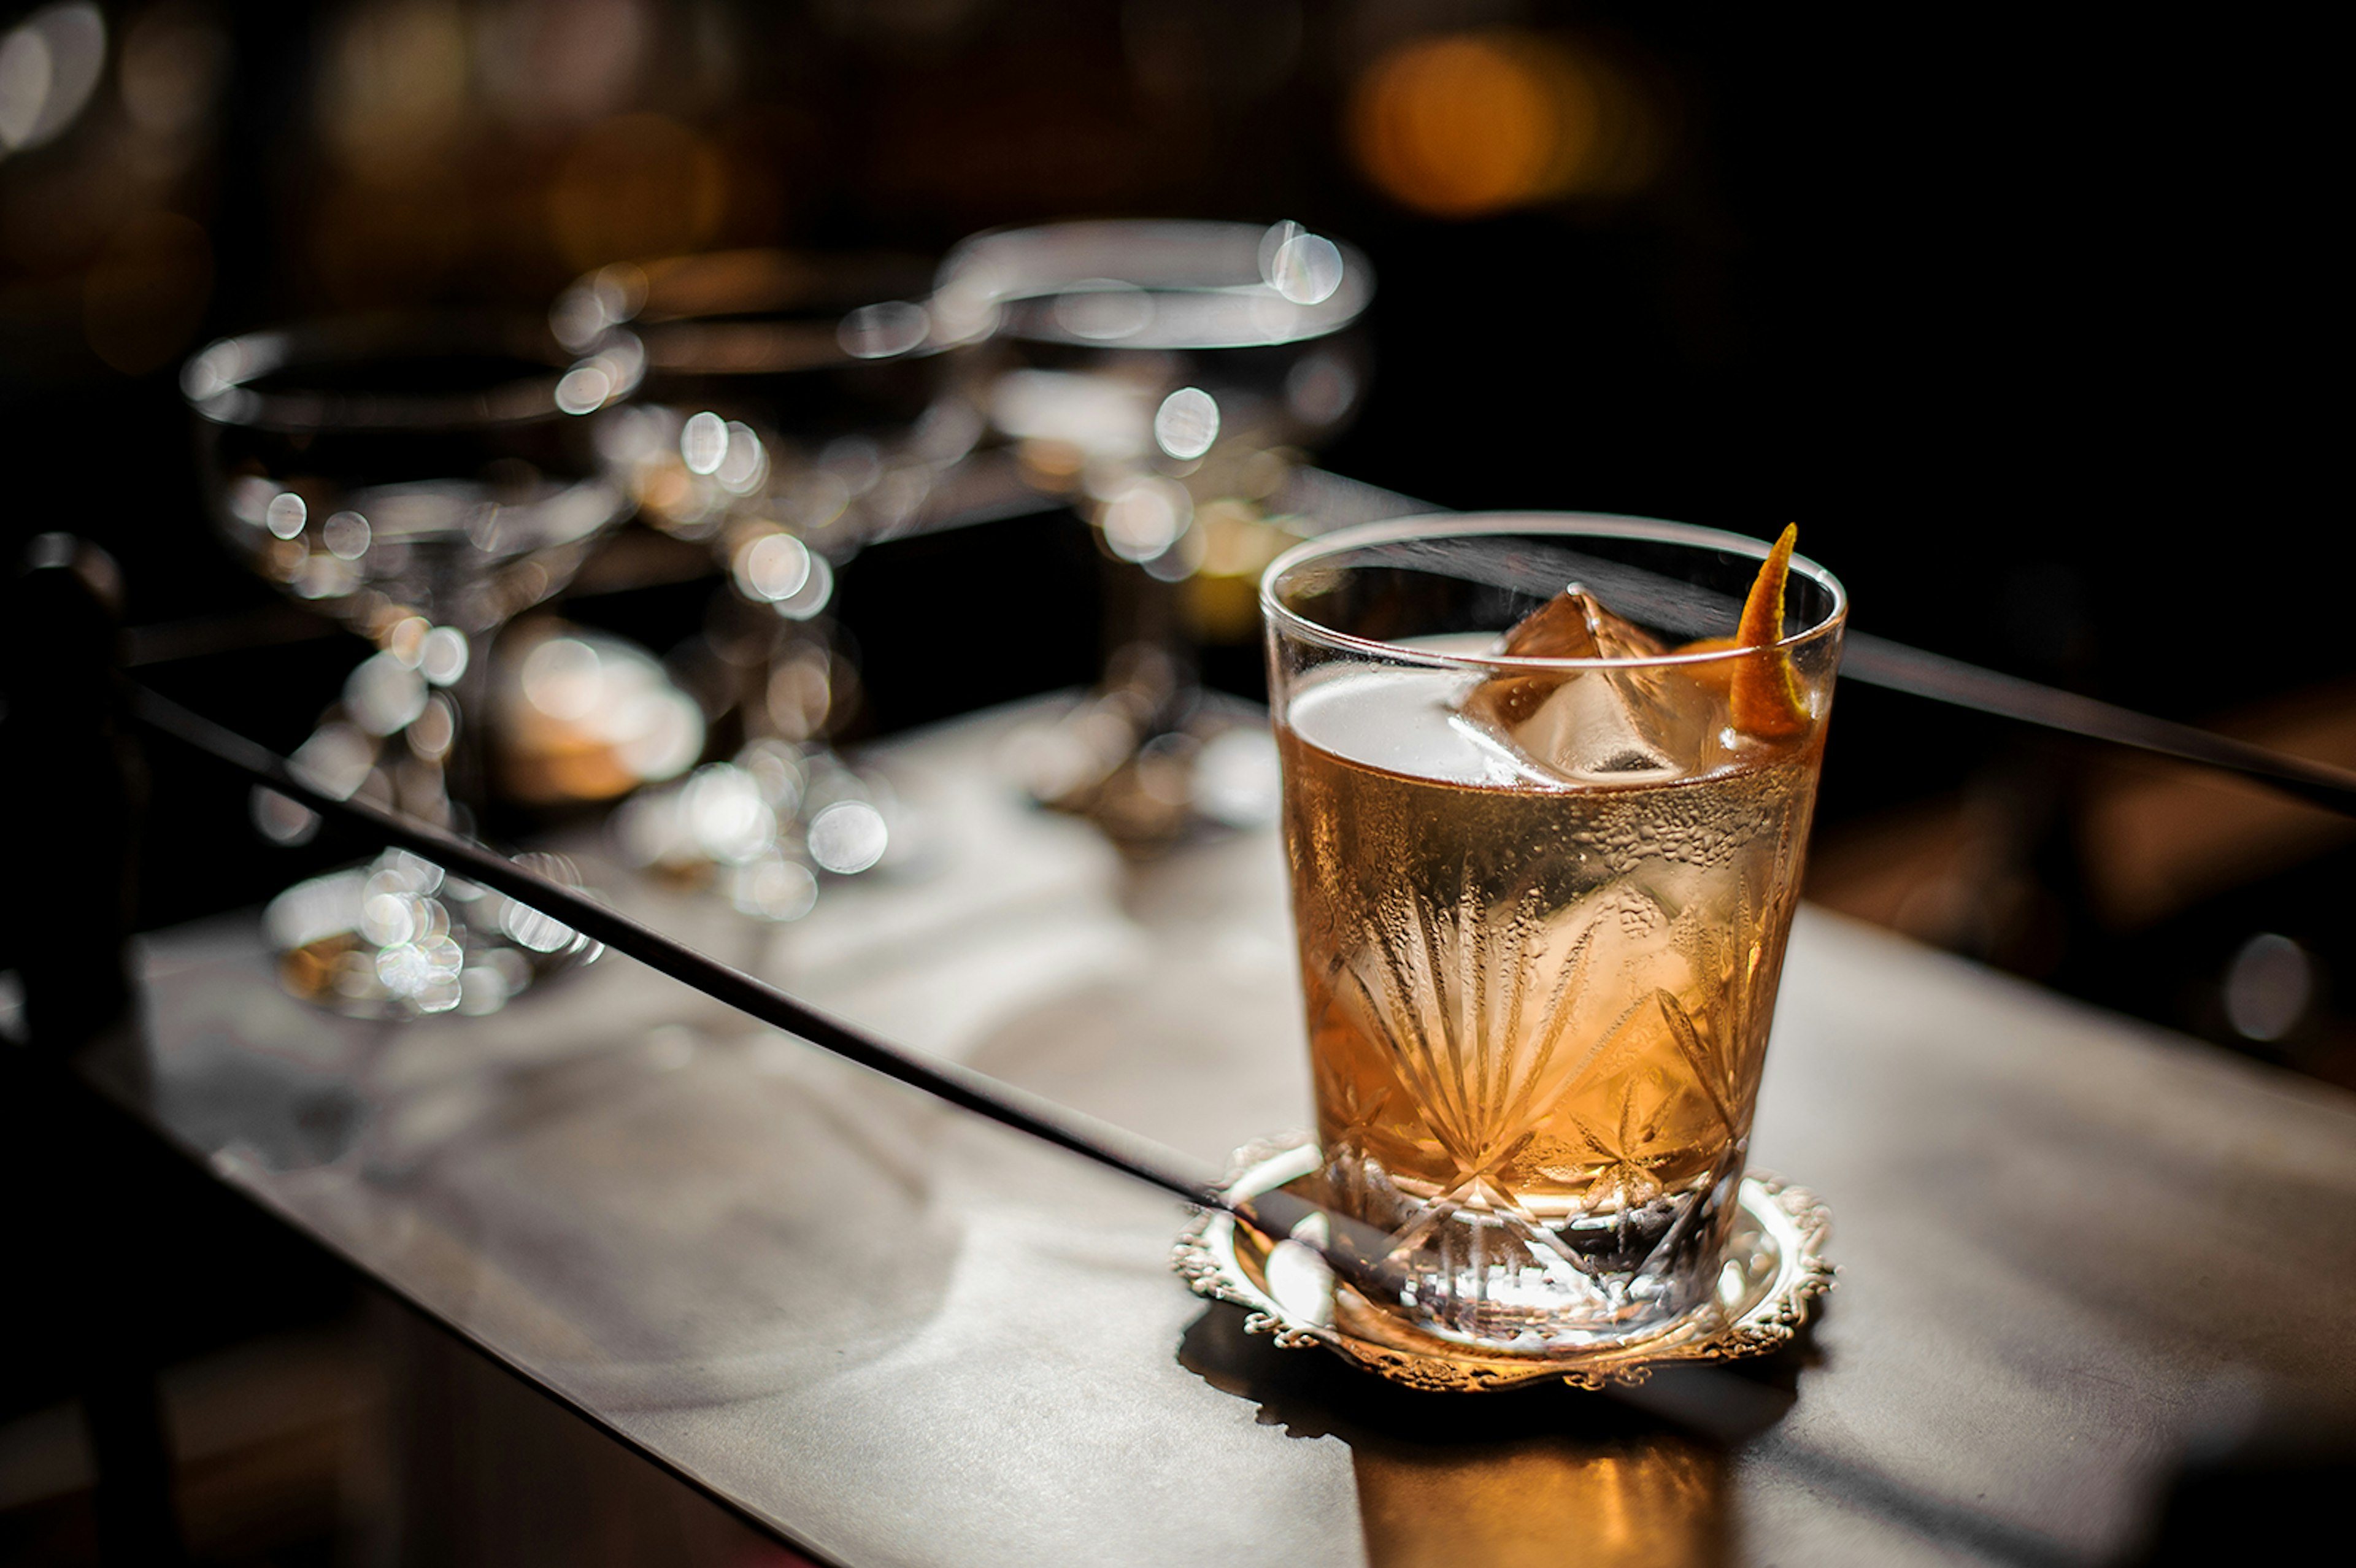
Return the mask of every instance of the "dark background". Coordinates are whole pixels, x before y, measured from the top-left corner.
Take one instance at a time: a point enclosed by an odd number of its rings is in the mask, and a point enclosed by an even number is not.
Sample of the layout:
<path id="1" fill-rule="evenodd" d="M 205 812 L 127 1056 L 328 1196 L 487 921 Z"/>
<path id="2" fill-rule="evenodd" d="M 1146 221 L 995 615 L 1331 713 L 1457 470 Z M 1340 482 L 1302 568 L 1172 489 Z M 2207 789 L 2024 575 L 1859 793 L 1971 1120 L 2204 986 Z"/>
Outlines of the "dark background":
<path id="1" fill-rule="evenodd" d="M 59 528 L 100 540 L 123 565 L 133 627 L 215 619 L 214 651 L 147 667 L 146 679 L 284 749 L 300 740 L 360 649 L 346 634 L 317 635 L 220 549 L 199 514 L 176 366 L 209 336 L 305 315 L 414 304 L 539 307 L 581 267 L 619 256 L 754 243 L 937 252 L 976 229 L 1078 215 L 1292 218 L 1354 240 L 1378 269 L 1373 395 L 1325 464 L 1440 505 L 1627 510 L 1771 536 L 1787 519 L 1851 588 L 1859 628 L 2170 717 L 2221 723 L 2322 756 L 2349 750 L 2348 529 L 2327 482 L 2323 380 L 2343 335 L 2327 244 L 2321 39 L 2261 26 L 1595 5 L 895 0 L 883 5 L 398 0 L 223 6 L 108 5 L 105 72 L 76 123 L 0 162 L 0 426 L 12 482 L 5 545 Z M 2346 1079 L 2347 1029 L 2329 1002 L 2345 839 L 2330 818 L 1854 685 L 1844 688 L 1820 817 L 1815 893 L 1828 902 L 2226 1042 L 2214 989 L 2238 944 L 2283 929 L 2322 966 L 2303 1036 L 2241 1046 Z M 1092 677 L 1093 613 L 1007 615 L 1092 582 L 1077 526 L 1053 515 L 871 551 L 845 575 L 844 621 L 870 661 L 870 733 Z M 153 926 L 256 901 L 325 853 L 265 848 L 230 781 L 151 747 L 155 784 L 139 920 Z M 1435 43 L 1479 49 L 1490 73 L 1440 95 L 1472 174 L 1387 169 L 1363 130 L 1387 69 Z M 1579 174 L 1480 184 L 1496 107 L 1569 72 L 1618 155 Z M 662 647 L 694 630 L 701 587 L 577 596 L 563 612 Z M 2169 822 L 2217 835 L 2198 874 L 2174 874 Z M 2179 890 L 2128 910 L 2104 890 L 2136 880 Z M 933 658 L 953 638 L 1003 649 L 997 659 Z"/>
<path id="2" fill-rule="evenodd" d="M 535 311 L 583 268 L 614 259 L 752 243 L 937 252 L 983 228 L 1099 214 L 1298 220 L 1355 242 L 1378 270 L 1372 396 L 1325 465 L 1444 506 L 1633 511 L 1771 537 L 1787 520 L 1851 589 L 1859 629 L 2356 766 L 2351 540 L 2337 452 L 2346 257 L 2325 227 L 2345 177 L 2325 133 L 2339 55 L 2320 26 L 2213 15 L 2009 17 L 1953 9 L 1478 4 L 1475 0 L 360 0 L 322 5 L 104 4 L 106 55 L 88 104 L 54 139 L 0 155 L 0 551 L 59 528 L 96 539 L 119 561 L 142 678 L 283 751 L 300 741 L 363 650 L 244 571 L 203 520 L 177 366 L 209 337 L 305 316 L 388 307 L 498 305 Z M 2356 947 L 2344 897 L 2356 863 L 2342 819 L 2238 787 L 1849 684 L 1831 742 L 1809 890 L 1818 901 L 2266 1060 L 2356 1085 Z M 872 549 L 845 571 L 841 613 L 868 667 L 868 734 L 1096 676 L 1095 551 L 1069 513 L 1041 515 Z M 86 1217 L 91 1232 L 202 1280 L 147 1358 L 163 1366 L 263 1327 L 333 1321 L 353 1300 L 348 1279 L 134 1137 L 49 1119 L 10 1065 L 7 1186 L 33 1213 L 78 1186 L 126 1211 Z M 352 843 L 273 849 L 249 826 L 242 785 L 155 742 L 135 922 L 145 929 L 253 904 Z M 1463 162 L 1401 171 L 1368 152 L 1363 126 L 1387 72 L 1434 48 L 1478 57 L 1432 112 Z M 1594 110 L 1613 159 L 1481 184 L 1494 140 L 1548 83 Z M 92 848 L 15 821 L 0 827 L 0 970 Z M 2234 957 L 2263 932 L 2290 936 L 2308 964 L 2308 1003 L 2287 1029 L 2254 1040 L 2225 1003 Z M 697 629 L 709 582 L 575 593 L 560 611 L 663 650 Z M 0 1414 L 33 1409 L 75 1386 L 67 1360 L 30 1353 L 0 1381 Z M 11 1343 L 42 1347 L 70 1281 L 12 1292 Z M 0 1529 L 0 1552 L 64 1529 L 48 1517 Z M 221 1561 L 327 1561 L 311 1542 Z M 37 767 L 0 730 L 0 767 Z"/>

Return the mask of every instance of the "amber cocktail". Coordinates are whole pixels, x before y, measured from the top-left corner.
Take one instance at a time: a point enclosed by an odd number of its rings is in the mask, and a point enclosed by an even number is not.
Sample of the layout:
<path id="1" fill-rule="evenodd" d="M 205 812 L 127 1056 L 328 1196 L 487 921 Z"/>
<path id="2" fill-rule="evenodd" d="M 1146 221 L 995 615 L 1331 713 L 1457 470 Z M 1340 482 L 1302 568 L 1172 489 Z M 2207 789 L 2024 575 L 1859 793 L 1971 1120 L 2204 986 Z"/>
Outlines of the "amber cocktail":
<path id="1" fill-rule="evenodd" d="M 1731 1224 L 1815 788 L 1846 603 L 1835 579 L 1779 546 L 1668 524 L 1602 517 L 1513 516 L 1391 522 L 1323 538 L 1275 562 L 1264 585 L 1292 885 L 1326 1185 L 1334 1206 L 1388 1232 L 1398 1299 L 1374 1303 L 1438 1334 L 1480 1347 L 1547 1354 L 1624 1342 L 1665 1329 L 1708 1301 Z"/>

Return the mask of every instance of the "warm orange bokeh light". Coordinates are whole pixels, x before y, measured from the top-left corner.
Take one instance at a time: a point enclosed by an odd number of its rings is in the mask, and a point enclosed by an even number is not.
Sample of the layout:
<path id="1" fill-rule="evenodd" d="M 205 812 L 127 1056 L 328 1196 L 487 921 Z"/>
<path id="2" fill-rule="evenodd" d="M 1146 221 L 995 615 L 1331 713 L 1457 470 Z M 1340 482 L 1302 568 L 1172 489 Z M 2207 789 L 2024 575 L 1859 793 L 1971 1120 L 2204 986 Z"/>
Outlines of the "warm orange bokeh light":
<path id="1" fill-rule="evenodd" d="M 1358 165 L 1373 184 L 1403 205 L 1440 217 L 1472 218 L 1566 196 L 1621 194 L 1644 182 L 1653 171 L 1653 128 L 1631 86 L 1601 59 L 1550 37 L 1518 30 L 1502 29 L 1412 40 L 1386 53 L 1362 76 L 1352 102 L 1347 136 Z"/>

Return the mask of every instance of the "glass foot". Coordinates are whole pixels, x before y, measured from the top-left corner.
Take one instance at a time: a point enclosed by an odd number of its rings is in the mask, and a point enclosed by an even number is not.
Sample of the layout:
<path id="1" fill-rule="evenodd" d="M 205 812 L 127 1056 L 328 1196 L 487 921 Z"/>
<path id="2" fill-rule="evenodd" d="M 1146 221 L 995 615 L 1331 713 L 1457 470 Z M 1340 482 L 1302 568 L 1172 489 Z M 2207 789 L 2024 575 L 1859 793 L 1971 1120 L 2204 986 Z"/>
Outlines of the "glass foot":
<path id="1" fill-rule="evenodd" d="M 1200 1296 L 1234 1303 L 1248 1311 L 1248 1330 L 1272 1334 L 1281 1348 L 1322 1346 L 1380 1377 L 1419 1389 L 1471 1392 L 1552 1380 L 1588 1389 L 1642 1381 L 1655 1366 L 1675 1360 L 1723 1361 L 1773 1353 L 1790 1344 L 1801 1331 L 1815 1300 L 1832 1286 L 1835 1270 L 1823 1254 L 1831 1222 L 1828 1211 L 1811 1192 L 1754 1171 L 1736 1187 L 1736 1213 L 1704 1302 L 1665 1326 L 1577 1345 L 1473 1346 L 1428 1331 L 1335 1281 L 1323 1260 L 1307 1247 L 1269 1243 L 1222 1212 L 1205 1211 L 1187 1227 L 1173 1251 L 1173 1265 Z M 1271 1138 L 1239 1150 L 1223 1188 L 1232 1198 L 1248 1199 L 1298 1182 L 1304 1196 L 1322 1198 L 1323 1156 L 1312 1139 L 1298 1134 Z"/>
<path id="2" fill-rule="evenodd" d="M 298 883 L 273 900 L 263 922 L 282 984 L 292 995 L 352 1017 L 394 1019 L 455 1012 L 474 1017 L 496 1012 L 536 983 L 595 960 L 604 948 L 551 917 L 489 889 L 447 876 L 438 865 L 397 848 L 369 861 Z M 583 885 L 577 870 L 562 856 L 530 853 L 516 857 L 517 864 L 570 886 Z"/>

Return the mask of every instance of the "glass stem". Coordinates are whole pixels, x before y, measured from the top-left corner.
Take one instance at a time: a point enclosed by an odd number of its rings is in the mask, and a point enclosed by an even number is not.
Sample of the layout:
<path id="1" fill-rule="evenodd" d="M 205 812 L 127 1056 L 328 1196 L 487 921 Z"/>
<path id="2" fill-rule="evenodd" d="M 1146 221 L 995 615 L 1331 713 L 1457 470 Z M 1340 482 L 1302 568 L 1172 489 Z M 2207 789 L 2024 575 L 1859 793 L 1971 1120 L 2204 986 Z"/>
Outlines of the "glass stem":
<path id="1" fill-rule="evenodd" d="M 471 636 L 467 662 L 458 679 L 443 693 L 457 709 L 453 740 L 442 765 L 443 786 L 450 812 L 450 825 L 455 832 L 480 836 L 486 829 L 492 804 L 491 706 L 493 681 L 491 651 L 494 631 L 484 631 Z"/>

